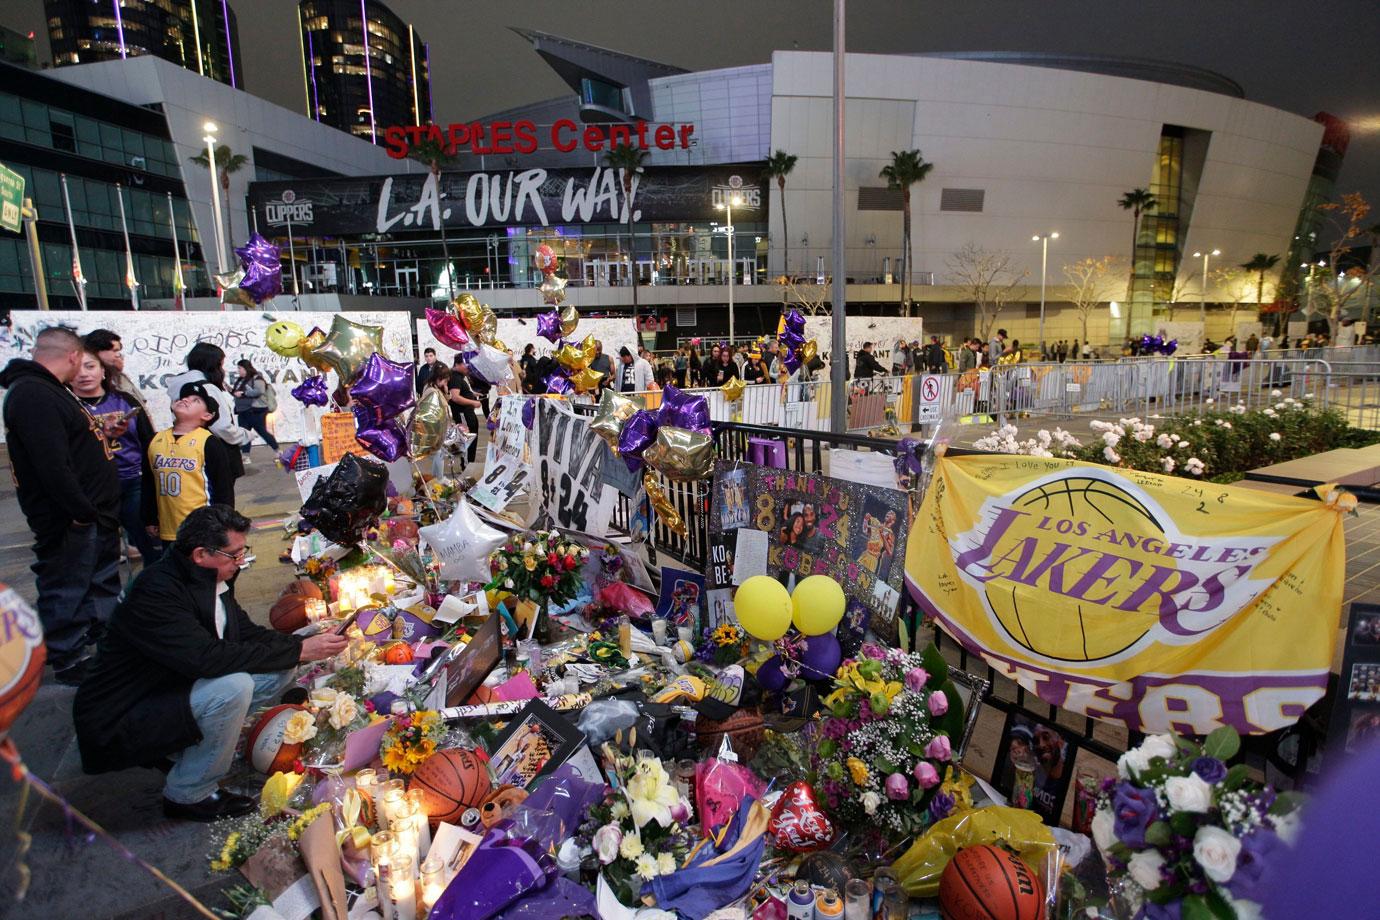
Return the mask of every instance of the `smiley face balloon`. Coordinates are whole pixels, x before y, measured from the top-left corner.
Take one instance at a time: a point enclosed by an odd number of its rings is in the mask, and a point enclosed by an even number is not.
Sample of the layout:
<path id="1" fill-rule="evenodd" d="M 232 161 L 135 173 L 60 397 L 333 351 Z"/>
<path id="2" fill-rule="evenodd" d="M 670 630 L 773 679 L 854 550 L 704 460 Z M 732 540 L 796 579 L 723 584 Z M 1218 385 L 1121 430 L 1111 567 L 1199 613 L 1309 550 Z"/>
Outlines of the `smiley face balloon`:
<path id="1" fill-rule="evenodd" d="M 299 353 L 299 347 L 306 334 L 301 326 L 294 322 L 284 320 L 280 320 L 267 327 L 264 334 L 264 340 L 267 347 L 276 354 L 289 358 L 297 357 Z"/>

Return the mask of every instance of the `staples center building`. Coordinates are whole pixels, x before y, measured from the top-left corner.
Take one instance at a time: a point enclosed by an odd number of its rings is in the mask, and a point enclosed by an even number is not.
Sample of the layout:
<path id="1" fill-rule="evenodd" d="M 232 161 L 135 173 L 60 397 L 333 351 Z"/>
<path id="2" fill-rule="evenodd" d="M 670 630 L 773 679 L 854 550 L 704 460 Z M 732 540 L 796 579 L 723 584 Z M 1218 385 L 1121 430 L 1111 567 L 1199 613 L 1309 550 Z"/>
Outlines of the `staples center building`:
<path id="1" fill-rule="evenodd" d="M 312 290 L 438 297 L 481 286 L 496 309 L 538 310 L 533 251 L 545 242 L 562 258 L 571 302 L 586 310 L 630 308 L 634 300 L 660 324 L 662 348 L 688 334 L 723 334 L 731 276 L 739 334 L 774 328 L 785 277 L 810 296 L 819 280 L 832 278 L 832 55 L 782 50 L 760 65 L 691 72 L 542 33 L 519 30 L 537 52 L 530 66 L 552 66 L 573 93 L 458 125 L 380 127 L 378 142 L 400 165 L 396 175 L 254 182 L 248 204 L 261 229 L 308 251 L 303 277 Z M 1217 250 L 1215 266 L 1235 266 L 1259 252 L 1289 254 L 1306 197 L 1329 193 L 1345 141 L 1316 120 L 1254 103 L 1231 80 L 1206 70 L 1138 60 L 1018 53 L 847 55 L 846 274 L 852 312 L 895 313 L 904 272 L 929 331 L 961 337 L 975 332 L 973 297 L 963 291 L 958 253 L 970 243 L 1006 259 L 1015 290 L 999 321 L 1018 338 L 1034 338 L 1047 234 L 1048 341 L 1082 336 L 1062 266 L 1086 259 L 1120 258 L 1119 283 L 1104 296 L 1118 305 L 1094 312 L 1087 336 L 1096 344 L 1154 328 L 1171 298 L 1197 305 L 1203 268 L 1193 252 Z M 934 169 L 913 190 L 911 252 L 902 252 L 902 196 L 878 177 L 894 151 L 918 149 Z M 643 168 L 625 185 L 605 155 L 620 142 L 644 152 Z M 1136 225 L 1118 199 L 1135 187 L 1150 189 L 1159 205 Z M 782 188 L 763 171 L 774 150 L 798 157 Z M 1210 271 L 1207 302 L 1242 301 L 1242 294 L 1221 290 Z M 399 158 L 449 153 L 428 172 Z M 1243 313 L 1252 317 L 1256 291 L 1253 274 Z M 1264 300 L 1273 299 L 1280 276 L 1267 277 Z"/>

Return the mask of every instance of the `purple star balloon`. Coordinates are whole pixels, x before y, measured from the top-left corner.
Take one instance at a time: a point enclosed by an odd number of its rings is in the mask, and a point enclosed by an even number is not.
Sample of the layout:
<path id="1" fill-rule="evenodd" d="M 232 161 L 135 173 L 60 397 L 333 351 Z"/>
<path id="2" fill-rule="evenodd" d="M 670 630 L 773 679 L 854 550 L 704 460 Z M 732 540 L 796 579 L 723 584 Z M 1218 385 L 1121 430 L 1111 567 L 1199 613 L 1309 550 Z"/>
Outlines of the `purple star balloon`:
<path id="1" fill-rule="evenodd" d="M 547 393 L 560 394 L 569 394 L 573 392 L 573 388 L 568 378 L 560 372 L 554 372 L 547 375 L 544 379 Z"/>
<path id="2" fill-rule="evenodd" d="M 393 362 L 376 351 L 367 358 L 350 389 L 351 398 L 364 406 L 377 411 L 383 419 L 391 419 L 415 404 L 413 365 L 409 362 Z"/>
<path id="3" fill-rule="evenodd" d="M 801 359 L 797 350 L 793 349 L 787 353 L 784 359 L 785 366 L 788 372 L 793 373 L 801 366 Z"/>
<path id="4" fill-rule="evenodd" d="M 789 309 L 785 315 L 785 331 L 791 332 L 803 338 L 803 334 L 805 329 L 805 320 L 802 314 L 796 309 Z"/>
<path id="5" fill-rule="evenodd" d="M 562 333 L 560 318 L 558 310 L 537 315 L 538 334 L 555 344 L 561 337 Z"/>
<path id="6" fill-rule="evenodd" d="M 244 247 L 235 247 L 234 251 L 240 260 L 244 275 L 238 287 L 249 294 L 255 304 L 260 304 L 283 292 L 279 247 L 270 243 L 258 233 L 252 233 Z"/>
<path id="7" fill-rule="evenodd" d="M 786 345 L 791 351 L 797 351 L 804 343 L 804 339 L 802 334 L 787 329 L 778 336 L 778 341 L 782 344 Z"/>
<path id="8" fill-rule="evenodd" d="M 356 440 L 371 453 L 385 462 L 391 462 L 406 454 L 407 433 L 395 419 L 384 419 L 377 410 L 357 405 L 352 408 L 356 423 Z"/>
<path id="9" fill-rule="evenodd" d="M 643 452 L 656 441 L 656 436 L 659 425 L 656 413 L 644 409 L 638 411 L 626 421 L 619 435 L 618 444 L 619 453 L 634 472 L 643 465 L 641 459 Z"/>
<path id="10" fill-rule="evenodd" d="M 296 387 L 291 390 L 291 395 L 305 405 L 326 406 L 329 401 L 326 379 L 323 375 L 313 375 L 307 377 Z"/>
<path id="11" fill-rule="evenodd" d="M 662 403 L 658 415 L 658 425 L 665 427 L 677 427 L 704 433 L 710 433 L 710 415 L 706 397 L 687 394 L 668 384 L 662 391 Z"/>

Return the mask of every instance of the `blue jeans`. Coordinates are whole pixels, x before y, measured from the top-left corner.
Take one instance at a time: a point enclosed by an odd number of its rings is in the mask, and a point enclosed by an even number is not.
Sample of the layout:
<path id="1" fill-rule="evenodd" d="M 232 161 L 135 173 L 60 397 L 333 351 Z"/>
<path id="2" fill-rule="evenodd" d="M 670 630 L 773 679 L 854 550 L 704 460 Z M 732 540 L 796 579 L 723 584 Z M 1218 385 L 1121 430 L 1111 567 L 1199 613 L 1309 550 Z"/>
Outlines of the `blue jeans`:
<path id="1" fill-rule="evenodd" d="M 48 661 L 57 672 L 79 663 L 94 627 L 104 627 L 115 607 L 121 590 L 119 575 L 119 539 L 117 531 L 92 524 L 82 528 L 68 529 L 38 538 L 34 547 L 36 562 L 32 565 L 37 589 L 37 608 L 44 630 Z"/>
<path id="2" fill-rule="evenodd" d="M 120 523 L 125 531 L 127 540 L 143 557 L 143 565 L 150 565 L 162 555 L 161 547 L 156 545 L 154 538 L 150 537 L 143 524 L 141 510 L 141 482 L 139 478 L 121 481 Z"/>
<path id="3" fill-rule="evenodd" d="M 290 683 L 294 672 L 290 670 L 262 674 L 234 673 L 215 678 L 198 679 L 190 691 L 191 708 L 202 735 L 200 742 L 172 755 L 175 765 L 168 774 L 164 790 L 165 799 L 181 804 L 194 804 L 216 793 L 220 780 L 229 773 L 242 726 L 249 712 L 279 697 Z"/>
<path id="4" fill-rule="evenodd" d="M 279 444 L 266 426 L 266 419 L 268 411 L 265 407 L 238 412 L 238 423 L 240 427 L 251 430 L 259 435 L 269 447 L 276 452 L 280 449 Z M 249 456 L 252 438 L 241 447 L 244 455 Z"/>

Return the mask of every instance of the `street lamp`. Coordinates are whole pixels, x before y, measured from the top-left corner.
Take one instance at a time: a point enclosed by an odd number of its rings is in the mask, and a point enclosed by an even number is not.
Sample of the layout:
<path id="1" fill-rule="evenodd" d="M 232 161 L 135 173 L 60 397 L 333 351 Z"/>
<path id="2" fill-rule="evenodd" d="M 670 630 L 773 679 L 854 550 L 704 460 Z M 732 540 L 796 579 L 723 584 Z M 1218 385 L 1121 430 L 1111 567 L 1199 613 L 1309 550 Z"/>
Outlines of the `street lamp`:
<path id="1" fill-rule="evenodd" d="M 1206 288 L 1208 281 L 1208 268 L 1210 256 L 1218 256 L 1221 254 L 1219 249 L 1214 249 L 1209 252 L 1193 252 L 1193 258 L 1203 258 L 1203 266 L 1202 287 L 1200 291 L 1200 320 L 1206 327 L 1206 313 L 1205 304 Z"/>
<path id="2" fill-rule="evenodd" d="M 733 344 L 735 330 L 734 321 L 734 283 L 735 277 L 734 248 L 734 229 L 732 213 L 732 208 L 743 205 L 743 200 L 740 195 L 735 194 L 725 202 L 717 203 L 715 208 L 726 211 L 728 240 L 728 259 L 729 263 L 728 296 L 729 344 Z"/>
<path id="3" fill-rule="evenodd" d="M 211 184 L 215 236 L 216 240 L 216 260 L 217 272 L 223 274 L 226 269 L 224 258 L 225 249 L 224 240 L 224 231 L 219 192 L 219 179 L 215 148 L 217 125 L 209 120 L 202 125 L 206 133 L 203 139 L 206 143 Z"/>
<path id="4" fill-rule="evenodd" d="M 1058 231 L 1045 234 L 1037 234 L 1032 236 L 1032 241 L 1042 242 L 1041 288 L 1039 326 L 1039 344 L 1042 360 L 1045 352 L 1045 323 L 1046 301 L 1047 259 L 1049 240 L 1059 238 Z"/>

